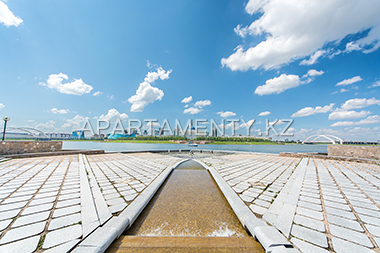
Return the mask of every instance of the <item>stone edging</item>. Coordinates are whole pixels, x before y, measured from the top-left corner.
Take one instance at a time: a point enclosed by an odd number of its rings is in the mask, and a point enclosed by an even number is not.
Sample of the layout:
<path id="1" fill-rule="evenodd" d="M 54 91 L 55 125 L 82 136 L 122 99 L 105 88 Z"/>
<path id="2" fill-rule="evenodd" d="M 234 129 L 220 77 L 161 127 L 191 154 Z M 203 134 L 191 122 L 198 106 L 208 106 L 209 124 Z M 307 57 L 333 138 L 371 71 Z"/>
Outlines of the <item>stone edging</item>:
<path id="1" fill-rule="evenodd" d="M 99 154 L 103 154 L 105 153 L 104 150 L 66 150 L 68 151 L 63 150 L 61 151 L 48 152 L 36 153 L 27 153 L 21 154 L 5 155 L 1 156 L 5 158 L 10 158 L 14 159 L 19 158 L 27 158 L 36 157 L 51 156 L 68 155 L 81 154 L 90 155 Z"/>
<path id="2" fill-rule="evenodd" d="M 284 157 L 304 158 L 308 158 L 325 159 L 342 161 L 346 161 L 362 163 L 376 164 L 380 164 L 380 161 L 371 159 L 364 158 L 344 157 L 333 156 L 323 155 L 311 153 L 296 153 L 286 152 L 282 152 L 278 155 Z"/>

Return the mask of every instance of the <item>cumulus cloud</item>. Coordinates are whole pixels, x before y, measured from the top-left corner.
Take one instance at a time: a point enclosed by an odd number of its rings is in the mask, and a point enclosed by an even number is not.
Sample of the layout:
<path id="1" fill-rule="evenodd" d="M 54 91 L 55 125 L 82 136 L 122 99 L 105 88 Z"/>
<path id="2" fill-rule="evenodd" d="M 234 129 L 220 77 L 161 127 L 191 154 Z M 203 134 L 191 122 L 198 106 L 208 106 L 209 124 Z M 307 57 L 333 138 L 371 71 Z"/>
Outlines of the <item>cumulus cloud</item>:
<path id="1" fill-rule="evenodd" d="M 222 112 L 217 112 L 217 115 L 218 113 L 221 117 L 225 118 L 229 117 L 237 115 L 236 114 L 236 113 L 229 111 L 224 111 L 226 112 L 220 111 Z"/>
<path id="2" fill-rule="evenodd" d="M 266 81 L 265 85 L 259 86 L 256 88 L 255 93 L 261 96 L 264 95 L 269 95 L 274 93 L 278 94 L 284 92 L 285 90 L 299 86 L 301 83 L 299 76 L 295 75 L 289 75 L 283 74 L 278 77 L 273 78 Z"/>
<path id="3" fill-rule="evenodd" d="M 372 115 L 374 116 L 369 116 L 365 119 L 361 120 L 357 122 L 349 121 L 341 121 L 334 123 L 331 125 L 332 127 L 347 126 L 354 126 L 363 125 L 376 124 L 380 123 L 380 116 L 376 115 Z"/>
<path id="4" fill-rule="evenodd" d="M 370 86 L 370 88 L 379 87 L 380 87 L 380 81 L 376 81 L 375 83 Z"/>
<path id="5" fill-rule="evenodd" d="M 66 123 L 65 123 L 60 127 L 65 128 L 69 128 L 74 130 L 76 129 L 80 129 L 82 127 L 81 124 L 85 120 L 89 118 L 81 116 L 80 115 L 76 115 L 74 118 L 66 120 Z"/>
<path id="6" fill-rule="evenodd" d="M 4 108 L 6 106 L 4 104 L 0 103 L 0 109 Z"/>
<path id="7" fill-rule="evenodd" d="M 313 54 L 312 54 L 308 60 L 306 59 L 302 60 L 300 63 L 300 65 L 312 65 L 316 63 L 320 57 L 321 57 L 326 54 L 326 51 L 324 50 L 319 50 L 317 51 Z"/>
<path id="8" fill-rule="evenodd" d="M 341 107 L 342 110 L 346 110 L 359 109 L 373 105 L 380 105 L 380 100 L 373 98 L 368 99 L 364 98 L 360 99 L 361 98 L 354 98 L 356 99 L 351 99 L 346 101 Z"/>
<path id="9" fill-rule="evenodd" d="M 380 6 L 380 1 L 372 0 L 331 0 L 327 1 L 311 0 L 306 1 L 298 0 L 250 0 L 245 7 L 248 14 L 261 13 L 263 14 L 249 26 L 238 26 L 234 31 L 241 36 L 251 35 L 265 37 L 265 39 L 245 50 L 242 46 L 238 46 L 233 54 L 221 60 L 221 64 L 234 71 L 239 70 L 244 71 L 250 69 L 255 70 L 259 68 L 270 69 L 279 67 L 290 62 L 310 56 L 310 60 L 302 61 L 302 64 L 312 64 L 325 54 L 323 50 L 328 51 L 334 54 L 334 49 L 342 39 L 352 34 L 356 34 L 367 29 L 369 32 L 356 42 L 354 36 L 347 42 L 353 42 L 361 48 L 364 53 L 370 53 L 380 47 L 380 20 L 379 16 Z"/>
<path id="10" fill-rule="evenodd" d="M 321 71 L 318 71 L 314 69 L 309 69 L 311 70 L 308 70 L 307 74 L 306 74 L 302 77 L 310 77 L 319 76 L 325 73 L 323 72 L 325 71 L 319 70 Z"/>
<path id="11" fill-rule="evenodd" d="M 63 109 L 59 110 L 56 108 L 52 108 L 50 111 L 55 114 L 67 114 L 69 111 L 69 109 Z"/>
<path id="12" fill-rule="evenodd" d="M 164 80 L 169 79 L 169 75 L 173 70 L 164 71 L 161 67 L 157 67 L 155 72 L 150 72 L 145 76 L 144 82 L 140 83 L 139 87 L 136 92 L 136 95 L 134 95 L 128 99 L 128 102 L 132 104 L 131 109 L 132 112 L 142 112 L 147 105 L 152 103 L 158 100 L 162 100 L 163 95 L 164 97 L 164 92 L 160 89 L 156 87 L 151 86 L 151 83 L 159 79 Z"/>
<path id="13" fill-rule="evenodd" d="M 36 129 L 41 129 L 46 130 L 44 129 L 49 130 L 56 129 L 55 125 L 55 121 L 51 120 L 45 123 L 40 123 L 35 126 Z"/>
<path id="14" fill-rule="evenodd" d="M 193 96 L 188 96 L 190 97 L 186 97 L 180 102 L 183 103 L 187 103 L 191 102 L 193 98 L 191 97 Z"/>
<path id="15" fill-rule="evenodd" d="M 349 85 L 360 81 L 363 79 L 359 76 L 355 76 L 355 77 L 348 79 L 346 79 L 337 83 L 336 86 L 344 86 Z"/>
<path id="16" fill-rule="evenodd" d="M 9 27 L 10 26 L 19 26 L 23 21 L 20 17 L 16 17 L 9 9 L 8 7 L 4 2 L 0 1 L 0 23 L 1 23 L 5 26 Z"/>
<path id="17" fill-rule="evenodd" d="M 101 96 L 103 93 L 104 92 L 98 91 L 97 91 L 93 93 L 93 96 Z"/>
<path id="18" fill-rule="evenodd" d="M 372 113 L 369 111 L 364 111 L 364 110 L 359 112 L 355 111 L 350 111 L 342 110 L 338 109 L 331 113 L 330 114 L 328 118 L 329 120 L 333 120 L 350 119 L 354 119 L 367 117 L 367 116 Z"/>
<path id="19" fill-rule="evenodd" d="M 110 121 L 110 120 L 119 118 L 123 121 L 127 120 L 128 116 L 126 113 L 122 113 L 122 114 L 117 111 L 117 110 L 113 108 L 114 109 L 110 109 L 106 115 L 102 114 L 102 115 L 98 117 L 98 120 L 106 121 Z"/>
<path id="20" fill-rule="evenodd" d="M 198 108 L 192 107 L 190 107 L 186 109 L 183 111 L 183 114 L 197 114 L 202 111 L 204 110 Z"/>
<path id="21" fill-rule="evenodd" d="M 209 100 L 200 100 L 202 101 L 197 101 L 194 105 L 195 107 L 202 108 L 205 106 L 211 105 L 212 102 Z"/>
<path id="22" fill-rule="evenodd" d="M 90 93 L 93 88 L 92 86 L 85 83 L 84 83 L 82 79 L 76 79 L 72 82 L 61 83 L 65 80 L 69 80 L 68 76 L 62 73 L 58 74 L 53 74 L 49 75 L 49 77 L 46 83 L 40 82 L 39 84 L 43 86 L 47 86 L 48 88 L 57 90 L 61 93 L 74 95 L 78 95 L 80 96 L 86 93 Z"/>
<path id="23" fill-rule="evenodd" d="M 271 114 L 271 112 L 267 111 L 263 111 L 265 112 L 261 112 L 258 116 L 266 116 Z"/>
<path id="24" fill-rule="evenodd" d="M 302 109 L 301 109 L 295 113 L 292 114 L 291 117 L 303 117 L 313 115 L 319 113 L 326 113 L 333 110 L 334 103 L 329 104 L 331 105 L 326 105 L 322 107 L 320 106 L 314 107 L 316 108 L 310 107 L 306 107 Z"/>

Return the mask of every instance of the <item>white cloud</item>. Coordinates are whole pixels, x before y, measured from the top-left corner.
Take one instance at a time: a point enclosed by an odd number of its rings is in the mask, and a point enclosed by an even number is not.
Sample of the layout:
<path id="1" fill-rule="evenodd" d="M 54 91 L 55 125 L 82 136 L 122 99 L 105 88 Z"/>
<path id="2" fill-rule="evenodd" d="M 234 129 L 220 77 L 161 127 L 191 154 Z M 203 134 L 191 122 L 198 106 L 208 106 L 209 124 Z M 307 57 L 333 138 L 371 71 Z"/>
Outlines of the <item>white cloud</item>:
<path id="1" fill-rule="evenodd" d="M 323 72 L 325 71 L 319 70 L 321 71 L 318 71 L 314 69 L 310 69 L 303 77 L 310 77 L 308 76 L 312 77 L 315 76 L 319 76 L 325 73 Z"/>
<path id="2" fill-rule="evenodd" d="M 371 87 L 369 88 L 380 87 L 380 81 L 376 81 L 373 85 L 369 86 Z"/>
<path id="3" fill-rule="evenodd" d="M 192 107 L 188 108 L 183 111 L 183 114 L 197 114 L 202 111 L 204 110 L 198 108 Z"/>
<path id="4" fill-rule="evenodd" d="M 164 80 L 169 79 L 169 75 L 173 70 L 164 71 L 161 67 L 157 67 L 155 72 L 150 72 L 145 76 L 144 82 L 140 83 L 139 87 L 136 92 L 136 95 L 134 95 L 128 99 L 128 102 L 132 104 L 131 109 L 132 112 L 142 112 L 147 105 L 152 103 L 158 100 L 162 100 L 164 93 L 163 91 L 156 87 L 151 86 L 151 83 L 159 79 Z"/>
<path id="5" fill-rule="evenodd" d="M 285 90 L 299 86 L 301 83 L 299 76 L 295 75 L 289 75 L 283 74 L 278 77 L 276 77 L 272 79 L 267 80 L 265 85 L 259 86 L 256 88 L 255 93 L 261 96 L 264 95 L 269 95 L 275 93 L 279 94 L 280 93 L 284 92 Z"/>
<path id="6" fill-rule="evenodd" d="M 106 115 L 102 114 L 102 115 L 98 117 L 98 120 L 106 121 L 110 121 L 110 120 L 119 118 L 123 121 L 127 120 L 128 116 L 128 115 L 124 113 L 120 114 L 117 110 L 113 108 L 114 109 L 110 109 Z"/>
<path id="7" fill-rule="evenodd" d="M 82 95 L 86 93 L 90 93 L 93 88 L 92 86 L 84 83 L 82 79 L 76 79 L 72 82 L 62 83 L 63 80 L 68 80 L 68 76 L 62 73 L 58 74 L 50 74 L 46 84 L 42 82 L 38 83 L 43 86 L 47 86 L 48 88 L 55 89 L 61 93 L 75 95 Z"/>
<path id="8" fill-rule="evenodd" d="M 358 98 L 354 98 L 356 99 L 351 99 L 346 101 L 341 107 L 342 110 L 346 110 L 359 109 L 372 105 L 380 105 L 380 100 L 378 100 L 374 98 L 367 99 L 365 98 L 360 99 Z"/>
<path id="9" fill-rule="evenodd" d="M 23 21 L 20 17 L 16 17 L 9 9 L 8 7 L 4 2 L 0 1 L 0 23 L 8 27 L 11 26 L 19 26 Z"/>
<path id="10" fill-rule="evenodd" d="M 310 107 L 306 107 L 302 109 L 291 115 L 291 117 L 303 117 L 313 115 L 319 113 L 326 113 L 333 110 L 334 103 L 329 104 L 331 105 L 326 105 L 322 107 L 320 106 L 314 107 L 316 108 Z"/>
<path id="11" fill-rule="evenodd" d="M 365 119 L 361 120 L 357 122 L 349 121 L 341 121 L 334 123 L 331 125 L 332 127 L 345 126 L 354 126 L 361 125 L 376 124 L 380 123 L 380 116 L 376 115 L 372 115 L 374 116 L 369 116 Z"/>
<path id="12" fill-rule="evenodd" d="M 337 83 L 336 86 L 344 86 L 349 85 L 360 81 L 363 79 L 359 76 L 355 76 L 355 77 L 348 79 L 346 79 L 342 81 Z"/>
<path id="13" fill-rule="evenodd" d="M 114 99 L 114 95 L 107 95 L 107 98 L 112 99 L 110 100 Z"/>
<path id="14" fill-rule="evenodd" d="M 271 112 L 267 111 L 263 111 L 265 112 L 261 112 L 258 116 L 266 116 L 271 114 Z"/>
<path id="15" fill-rule="evenodd" d="M 317 51 L 313 54 L 312 54 L 308 60 L 305 59 L 300 62 L 300 65 L 311 65 L 315 64 L 320 57 L 326 54 L 326 51 L 324 50 L 319 50 Z"/>
<path id="16" fill-rule="evenodd" d="M 354 119 L 367 117 L 367 116 L 372 113 L 369 111 L 364 111 L 364 110 L 359 112 L 355 111 L 352 111 L 340 110 L 339 109 L 331 113 L 330 114 L 328 118 L 330 119 L 328 120 L 333 120 L 350 119 Z"/>
<path id="17" fill-rule="evenodd" d="M 104 92 L 98 91 L 97 91 L 93 93 L 93 96 L 101 96 L 103 93 Z"/>
<path id="18" fill-rule="evenodd" d="M 201 108 L 205 106 L 211 105 L 212 102 L 209 100 L 202 100 L 204 101 L 200 100 L 202 101 L 198 101 L 193 105 L 196 107 Z"/>
<path id="19" fill-rule="evenodd" d="M 217 112 L 217 115 L 218 113 L 221 117 L 225 118 L 229 117 L 237 115 L 236 114 L 236 113 L 229 111 L 224 111 L 226 112 L 220 111 L 222 112 Z"/>
<path id="20" fill-rule="evenodd" d="M 69 111 L 69 109 L 63 109 L 59 110 L 56 108 L 52 108 L 50 111 L 55 114 L 67 114 Z"/>
<path id="21" fill-rule="evenodd" d="M 45 123 L 40 123 L 35 126 L 36 129 L 40 129 L 47 130 L 56 129 L 55 124 L 56 123 L 52 120 L 49 121 Z"/>
<path id="22" fill-rule="evenodd" d="M 171 70 L 166 71 L 161 68 L 163 67 L 158 67 L 156 70 L 156 72 L 148 72 L 143 82 L 152 83 L 159 79 L 164 80 L 169 79 L 169 74 L 173 71 Z"/>
<path id="23" fill-rule="evenodd" d="M 0 103 L 0 109 L 4 108 L 6 106 L 4 104 Z"/>
<path id="24" fill-rule="evenodd" d="M 190 97 L 186 97 L 180 102 L 183 103 L 187 103 L 191 102 L 193 98 L 191 97 L 193 96 L 188 96 Z"/>
<path id="25" fill-rule="evenodd" d="M 70 128 L 74 130 L 79 129 L 82 127 L 81 124 L 86 118 L 82 116 L 78 115 L 77 114 L 74 118 L 66 120 L 66 123 L 61 126 L 63 128 Z"/>
<path id="26" fill-rule="evenodd" d="M 331 0 L 327 1 L 313 0 L 304 1 L 300 0 L 250 0 L 245 7 L 248 14 L 261 13 L 263 14 L 248 27 L 236 27 L 235 32 L 245 36 L 246 34 L 265 37 L 262 41 L 246 50 L 241 46 L 237 47 L 235 52 L 228 57 L 221 60 L 222 65 L 229 67 L 232 71 L 263 68 L 268 69 L 276 68 L 288 63 L 309 56 L 313 56 L 303 64 L 312 63 L 318 58 L 316 52 L 320 51 L 324 46 L 337 47 L 340 41 L 348 35 L 358 33 L 368 28 L 369 33 L 363 38 L 355 42 L 362 48 L 364 53 L 369 53 L 380 47 L 380 1 L 372 0 Z M 326 51 L 333 51 L 330 47 Z"/>

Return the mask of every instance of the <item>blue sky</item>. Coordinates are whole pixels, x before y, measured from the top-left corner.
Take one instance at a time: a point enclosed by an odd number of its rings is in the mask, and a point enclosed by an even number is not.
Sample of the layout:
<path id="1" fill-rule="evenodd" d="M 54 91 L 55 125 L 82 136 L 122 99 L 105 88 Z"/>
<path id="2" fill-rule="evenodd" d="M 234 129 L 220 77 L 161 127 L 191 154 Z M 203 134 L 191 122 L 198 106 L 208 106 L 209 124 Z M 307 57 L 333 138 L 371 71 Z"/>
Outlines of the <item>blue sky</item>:
<path id="1" fill-rule="evenodd" d="M 96 127 L 96 119 L 109 119 L 113 121 L 120 117 L 126 123 L 131 119 L 158 119 L 157 127 L 167 118 L 172 125 L 177 118 L 184 124 L 189 119 L 213 119 L 220 124 L 222 119 L 256 120 L 252 128 L 252 135 L 264 132 L 266 120 L 289 119 L 295 120 L 290 130 L 295 135 L 291 139 L 303 139 L 313 134 L 332 134 L 347 140 L 378 140 L 380 132 L 380 48 L 380 2 L 376 0 L 355 0 L 305 1 L 276 0 L 164 1 L 113 1 L 33 0 L 0 0 L 0 117 L 10 116 L 9 126 L 17 127 L 28 126 L 47 132 L 68 132 L 81 127 L 87 116 Z M 246 129 L 239 122 L 236 132 L 246 135 Z M 285 125 L 277 124 L 279 130 Z"/>

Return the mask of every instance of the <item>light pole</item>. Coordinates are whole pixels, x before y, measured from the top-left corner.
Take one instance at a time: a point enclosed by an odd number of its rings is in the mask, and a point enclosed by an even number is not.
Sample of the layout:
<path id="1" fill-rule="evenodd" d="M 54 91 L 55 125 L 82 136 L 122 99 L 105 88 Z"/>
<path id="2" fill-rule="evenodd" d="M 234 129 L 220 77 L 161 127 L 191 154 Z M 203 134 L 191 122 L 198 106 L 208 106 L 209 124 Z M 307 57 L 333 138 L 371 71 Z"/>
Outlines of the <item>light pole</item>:
<path id="1" fill-rule="evenodd" d="M 11 119 L 9 117 L 5 117 L 3 118 L 4 122 L 4 128 L 3 132 L 2 141 L 4 141 L 5 137 L 6 128 L 7 122 L 8 121 Z"/>

